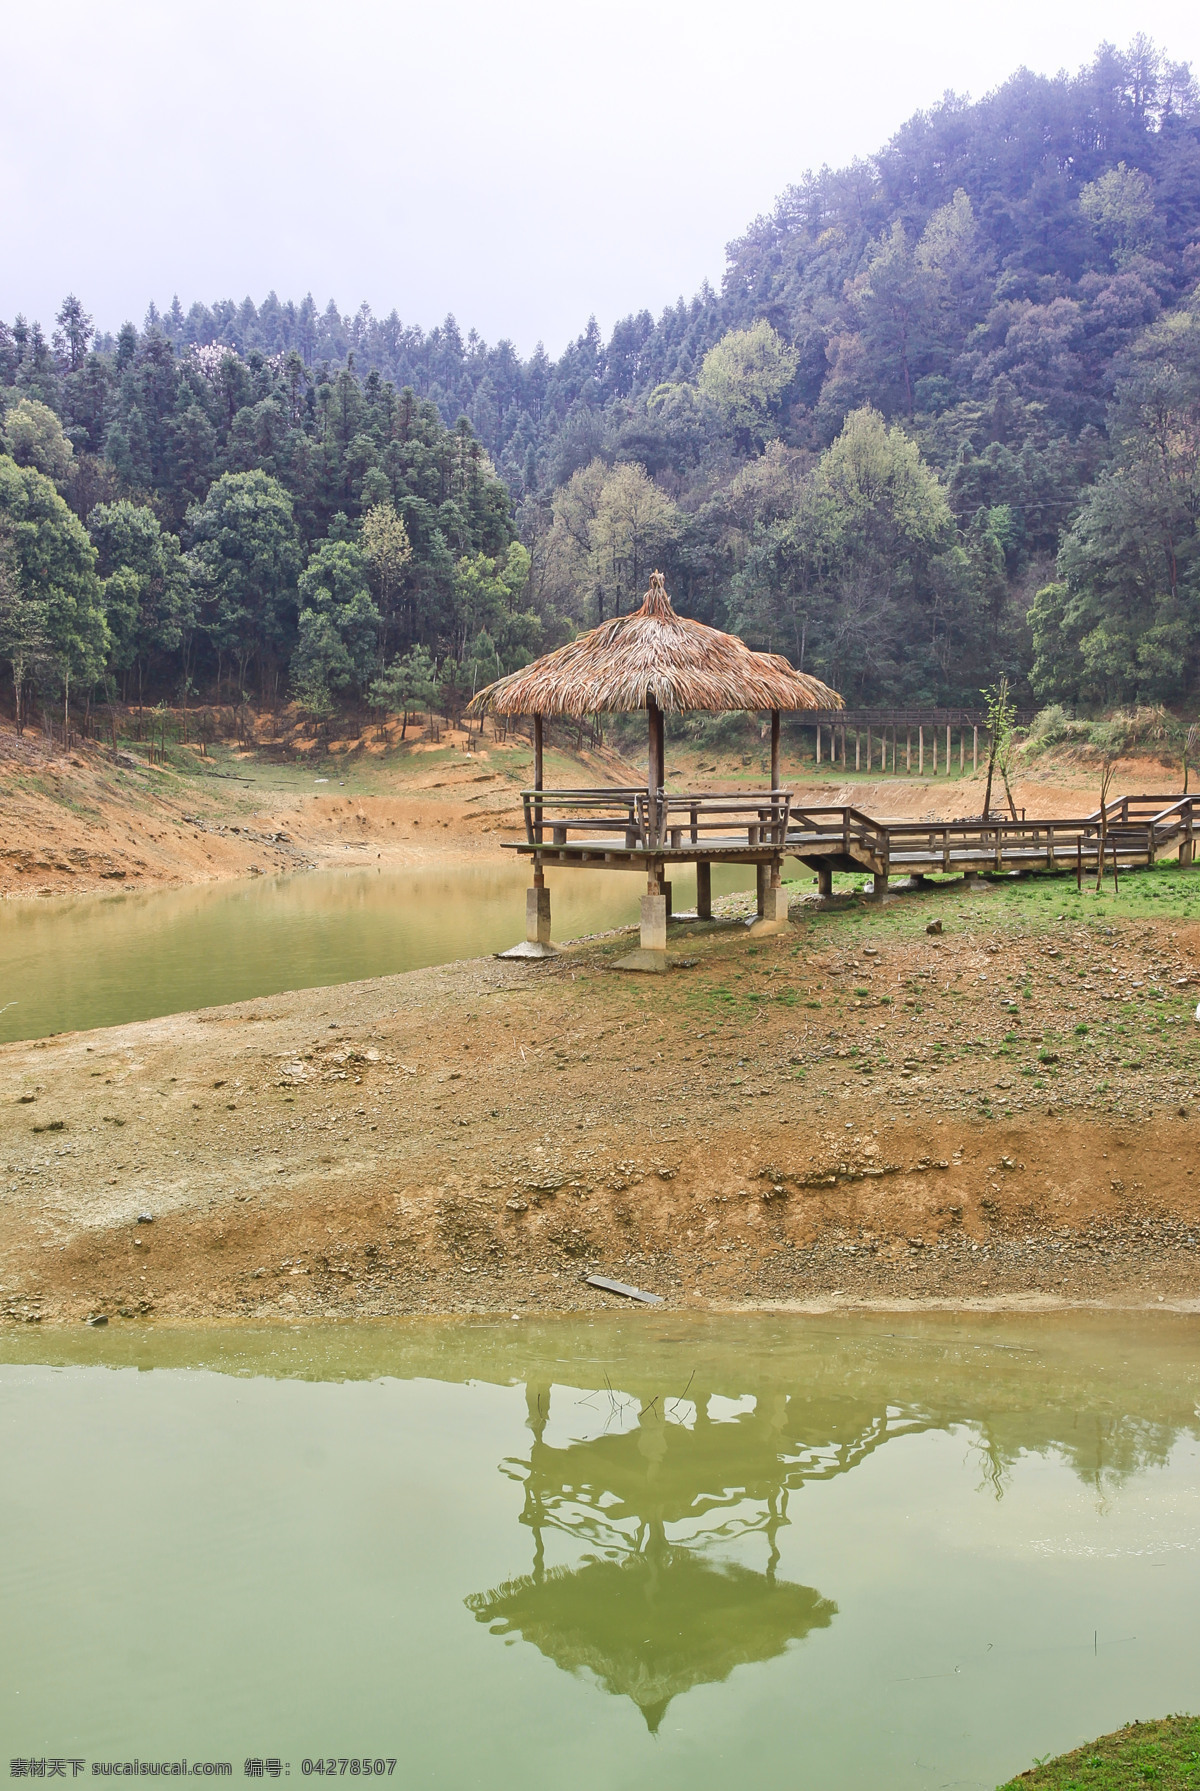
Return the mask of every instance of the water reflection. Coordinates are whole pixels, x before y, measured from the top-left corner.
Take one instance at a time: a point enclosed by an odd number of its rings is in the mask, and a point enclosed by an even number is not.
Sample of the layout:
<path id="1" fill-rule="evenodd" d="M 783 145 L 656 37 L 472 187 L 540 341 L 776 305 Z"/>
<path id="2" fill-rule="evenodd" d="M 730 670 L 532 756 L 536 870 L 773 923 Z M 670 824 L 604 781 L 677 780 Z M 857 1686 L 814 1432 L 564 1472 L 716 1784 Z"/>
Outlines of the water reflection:
<path id="1" fill-rule="evenodd" d="M 655 1733 L 671 1700 L 698 1684 L 722 1682 L 740 1664 L 767 1661 L 835 1619 L 838 1605 L 816 1589 L 779 1578 L 779 1531 L 789 1523 L 789 1498 L 807 1484 L 851 1473 L 889 1442 L 933 1431 L 961 1431 L 983 1464 L 979 1490 L 1001 1500 L 1014 1463 L 1027 1454 L 1057 1455 L 1103 1500 L 1123 1480 L 1166 1462 L 1183 1426 L 1195 1433 L 1194 1413 L 1115 1410 L 1098 1388 L 1064 1385 L 1062 1361 L 1050 1367 L 1038 1349 L 1004 1344 L 968 1347 L 953 1365 L 922 1337 L 918 1351 L 887 1349 L 888 1372 L 854 1389 L 846 1358 L 869 1346 L 869 1333 L 825 1340 L 825 1361 L 766 1365 L 752 1381 L 708 1373 L 698 1388 L 694 1371 L 680 1394 L 660 1363 L 626 1376 L 618 1392 L 610 1379 L 592 1393 L 555 1383 L 544 1370 L 525 1379 L 529 1453 L 502 1461 L 501 1472 L 525 1488 L 520 1522 L 530 1533 L 530 1570 L 467 1599 L 468 1608 L 499 1637 L 524 1639 L 569 1673 L 586 1667 L 605 1691 L 631 1698 Z M 547 1565 L 547 1541 L 555 1535 L 577 1552 L 575 1563 Z M 603 1420 L 594 1435 L 572 1436 L 586 1411 Z M 837 1387 L 821 1386 L 823 1369 L 836 1363 Z M 1013 1398 L 1022 1379 L 1041 1399 Z"/>
<path id="2" fill-rule="evenodd" d="M 825 1791 L 1000 1783 L 1026 1762 L 1135 1717 L 1193 1705 L 1200 1632 L 1200 1321 L 1192 1315 L 700 1315 L 624 1312 L 566 1321 L 497 1319 L 340 1326 L 0 1328 L 0 1532 L 20 1540 L 0 1553 L 0 1605 L 22 1614 L 0 1632 L 0 1721 L 17 1753 L 65 1747 L 98 1758 L 243 1757 L 252 1752 L 403 1754 L 406 1786 L 487 1784 L 496 1791 L 725 1791 L 733 1775 L 753 1785 L 803 1781 Z"/>
<path id="3" fill-rule="evenodd" d="M 506 1460 L 503 1471 L 526 1487 L 521 1522 L 532 1532 L 532 1572 L 466 1600 L 477 1619 L 502 1636 L 518 1633 L 566 1671 L 589 1668 L 606 1691 L 630 1697 L 655 1733 L 672 1698 L 698 1684 L 724 1681 L 736 1665 L 769 1660 L 810 1632 L 830 1625 L 837 1607 L 814 1589 L 777 1579 L 779 1529 L 787 1521 L 786 1399 L 766 1399 L 732 1422 L 713 1422 L 709 1399 L 665 1400 L 657 1394 L 639 1411 L 637 1426 L 562 1445 L 546 1441 L 553 1389 L 547 1381 L 528 1382 L 526 1398 L 533 1441 L 527 1458 Z M 546 1530 L 558 1531 L 589 1550 L 578 1567 L 545 1568 Z M 711 1557 L 713 1553 L 757 1534 L 764 1540 L 764 1567 Z M 613 1418 L 624 1409 L 610 1391 Z"/>
<path id="4" fill-rule="evenodd" d="M 507 948 L 522 934 L 527 868 L 507 861 L 374 870 L 341 870 L 166 890 L 0 903 L 0 1042 L 46 1035 L 52 1031 L 110 1025 L 306 987 L 328 986 L 472 957 Z M 637 921 L 637 878 L 568 870 L 550 873 L 556 938 L 569 939 Z M 746 886 L 754 877 L 744 867 L 716 867 L 714 894 Z M 694 900 L 694 872 L 675 882 L 677 907 Z"/>

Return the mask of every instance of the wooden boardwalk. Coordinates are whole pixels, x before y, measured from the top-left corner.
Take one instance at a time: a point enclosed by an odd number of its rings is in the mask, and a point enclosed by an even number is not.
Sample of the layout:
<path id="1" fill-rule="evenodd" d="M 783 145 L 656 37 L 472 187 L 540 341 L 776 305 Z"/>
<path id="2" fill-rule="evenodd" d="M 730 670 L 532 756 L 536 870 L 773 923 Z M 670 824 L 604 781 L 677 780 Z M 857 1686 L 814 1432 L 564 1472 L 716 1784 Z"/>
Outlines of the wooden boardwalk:
<path id="1" fill-rule="evenodd" d="M 1096 871 L 1101 860 L 1122 870 L 1151 865 L 1165 857 L 1191 864 L 1200 812 L 1200 798 L 1173 794 L 1124 796 L 1085 816 L 1052 819 L 925 821 L 879 819 L 848 805 L 794 807 L 791 792 L 663 794 L 651 798 L 645 790 L 524 791 L 526 839 L 509 845 L 519 854 L 549 864 L 663 872 L 673 862 L 770 864 L 788 856 L 815 870 L 825 886 L 834 871 L 868 873 L 882 889 L 892 876 L 1028 871 Z"/>

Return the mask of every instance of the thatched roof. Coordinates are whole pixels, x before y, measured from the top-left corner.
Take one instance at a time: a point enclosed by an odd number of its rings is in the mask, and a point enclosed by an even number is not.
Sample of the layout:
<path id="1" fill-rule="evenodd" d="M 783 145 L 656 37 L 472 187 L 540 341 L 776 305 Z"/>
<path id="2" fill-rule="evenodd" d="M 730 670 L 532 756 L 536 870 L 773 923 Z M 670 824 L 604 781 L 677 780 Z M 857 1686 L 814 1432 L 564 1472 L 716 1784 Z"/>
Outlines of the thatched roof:
<path id="1" fill-rule="evenodd" d="M 740 639 L 675 613 L 660 572 L 655 572 L 640 610 L 605 623 L 478 692 L 467 709 L 473 714 L 586 716 L 593 713 L 645 710 L 650 697 L 665 712 L 795 710 L 841 708 L 842 698 L 819 680 L 793 670 L 782 656 L 752 652 Z"/>

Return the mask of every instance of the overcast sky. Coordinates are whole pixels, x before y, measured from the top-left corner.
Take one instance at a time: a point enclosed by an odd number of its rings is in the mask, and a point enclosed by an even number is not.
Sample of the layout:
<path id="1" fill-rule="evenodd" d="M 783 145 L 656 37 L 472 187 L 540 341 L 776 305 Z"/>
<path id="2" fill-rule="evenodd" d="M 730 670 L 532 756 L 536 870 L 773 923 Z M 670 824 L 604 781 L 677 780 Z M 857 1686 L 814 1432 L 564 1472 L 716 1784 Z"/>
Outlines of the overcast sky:
<path id="1" fill-rule="evenodd" d="M 1023 63 L 1047 74 L 1088 60 L 1099 41 L 1148 32 L 1176 58 L 1200 60 L 1200 12 L 1175 0 L 1017 0 L 1003 8 L 868 0 L 850 6 L 686 0 L 616 0 L 588 7 L 549 0 L 425 0 L 211 0 L 203 7 L 138 0 L 52 0 L 18 9 L 11 0 L 4 19 L 5 97 L 0 113 L 0 315 L 51 319 L 64 293 L 74 289 L 104 329 L 143 317 L 147 303 L 277 294 L 372 308 L 430 328 L 452 310 L 464 328 L 557 352 L 594 312 L 605 332 L 617 317 L 646 305 L 653 311 L 722 274 L 724 245 L 808 168 L 871 153 L 910 114 L 952 89 L 979 97 Z"/>

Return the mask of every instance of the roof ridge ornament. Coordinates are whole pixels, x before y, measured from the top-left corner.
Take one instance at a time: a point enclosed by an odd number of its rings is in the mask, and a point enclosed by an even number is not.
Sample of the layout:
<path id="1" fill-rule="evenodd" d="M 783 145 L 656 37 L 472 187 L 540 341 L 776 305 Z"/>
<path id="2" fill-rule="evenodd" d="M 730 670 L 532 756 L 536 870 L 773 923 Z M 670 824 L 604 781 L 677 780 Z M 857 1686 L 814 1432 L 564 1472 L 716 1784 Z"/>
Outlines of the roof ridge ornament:
<path id="1" fill-rule="evenodd" d="M 638 614 L 676 620 L 676 614 L 666 589 L 664 575 L 656 569 L 650 576 L 649 586 Z"/>

